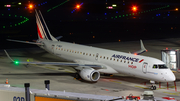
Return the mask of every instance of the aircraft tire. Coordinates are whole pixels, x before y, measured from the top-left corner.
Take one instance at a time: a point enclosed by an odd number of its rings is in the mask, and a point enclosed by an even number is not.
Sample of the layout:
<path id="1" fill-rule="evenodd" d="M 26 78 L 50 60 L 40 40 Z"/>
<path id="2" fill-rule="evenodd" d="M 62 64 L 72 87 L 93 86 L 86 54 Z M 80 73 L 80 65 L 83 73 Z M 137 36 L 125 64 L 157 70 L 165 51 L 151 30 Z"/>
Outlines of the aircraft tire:
<path id="1" fill-rule="evenodd" d="M 153 86 L 151 86 L 150 89 L 153 90 Z"/>
<path id="2" fill-rule="evenodd" d="M 156 90 L 156 86 L 151 86 L 150 89 L 152 90 Z"/>
<path id="3" fill-rule="evenodd" d="M 156 86 L 153 86 L 153 90 L 156 90 Z"/>

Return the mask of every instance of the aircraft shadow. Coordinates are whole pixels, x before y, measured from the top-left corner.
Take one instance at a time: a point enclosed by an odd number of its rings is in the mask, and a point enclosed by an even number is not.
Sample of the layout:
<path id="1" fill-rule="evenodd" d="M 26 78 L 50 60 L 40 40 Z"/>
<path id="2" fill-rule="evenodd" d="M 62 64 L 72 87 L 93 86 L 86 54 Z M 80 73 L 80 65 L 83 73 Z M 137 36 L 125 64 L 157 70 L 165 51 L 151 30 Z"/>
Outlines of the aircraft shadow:
<path id="1" fill-rule="evenodd" d="M 139 78 L 130 76 L 114 76 L 110 77 L 106 76 L 101 76 L 102 79 L 105 79 L 111 81 L 124 81 L 132 83 L 139 83 L 137 84 L 144 82 L 149 82 L 149 80 Z"/>

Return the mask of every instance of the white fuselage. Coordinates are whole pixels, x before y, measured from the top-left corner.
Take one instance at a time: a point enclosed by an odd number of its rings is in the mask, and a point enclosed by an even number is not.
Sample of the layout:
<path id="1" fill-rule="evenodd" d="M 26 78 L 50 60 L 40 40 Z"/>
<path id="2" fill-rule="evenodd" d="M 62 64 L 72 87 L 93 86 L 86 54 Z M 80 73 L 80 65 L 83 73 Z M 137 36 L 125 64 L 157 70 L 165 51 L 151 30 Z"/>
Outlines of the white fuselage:
<path id="1" fill-rule="evenodd" d="M 150 80 L 162 82 L 167 82 L 174 81 L 175 79 L 175 77 L 171 70 L 167 68 L 165 69 L 153 68 L 154 65 L 164 65 L 164 62 L 161 61 L 157 59 L 145 56 L 130 54 L 122 52 L 105 49 L 98 48 L 89 46 L 81 45 L 65 42 L 59 41 L 61 42 L 56 41 L 40 40 L 37 41 L 44 44 L 44 46 L 40 46 L 40 47 L 53 54 L 57 56 L 65 59 L 69 61 L 72 61 L 77 63 L 81 63 L 98 64 L 103 65 L 107 67 L 107 69 L 98 69 L 99 72 L 103 73 L 107 73 L 111 74 L 116 73 L 121 73 L 126 74 L 137 77 Z"/>

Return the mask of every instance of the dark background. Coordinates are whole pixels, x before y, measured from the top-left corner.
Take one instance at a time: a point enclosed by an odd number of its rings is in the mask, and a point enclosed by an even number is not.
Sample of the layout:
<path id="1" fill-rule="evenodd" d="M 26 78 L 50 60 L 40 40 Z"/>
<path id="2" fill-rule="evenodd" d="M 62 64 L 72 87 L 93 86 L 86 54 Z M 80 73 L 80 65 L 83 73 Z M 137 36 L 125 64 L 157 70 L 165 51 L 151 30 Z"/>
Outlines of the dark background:
<path id="1" fill-rule="evenodd" d="M 63 36 L 62 41 L 74 42 L 82 44 L 101 43 L 108 42 L 129 41 L 140 40 L 138 39 L 147 40 L 156 39 L 171 38 L 175 38 L 180 37 L 180 29 L 179 20 L 180 16 L 179 11 L 174 10 L 179 7 L 180 3 L 176 0 L 67 0 L 42 0 L 34 1 L 18 0 L 14 1 L 10 0 L 1 0 L 0 3 L 0 49 L 13 48 L 18 48 L 37 47 L 32 45 L 10 42 L 6 41 L 6 39 L 12 39 L 28 41 L 37 40 L 37 33 L 34 9 L 41 10 L 42 14 L 51 33 L 54 37 Z M 143 13 L 133 15 L 129 15 L 133 13 L 132 6 L 134 5 L 138 7 L 136 12 L 134 13 L 143 12 Z M 77 4 L 81 4 L 82 2 L 83 4 L 80 8 L 71 13 L 75 8 Z M 105 7 L 113 5 L 111 4 L 115 4 L 118 6 L 113 9 L 108 9 Z M 24 17 L 28 18 L 28 21 L 16 26 L 15 25 L 24 20 Z M 33 4 L 34 8 L 29 10 L 28 6 L 29 4 Z M 8 4 L 14 5 L 12 7 L 8 8 L 3 5 Z M 163 7 L 167 7 L 161 9 L 150 11 L 149 10 L 153 9 L 160 8 Z M 22 3 L 22 5 L 17 5 L 18 1 Z M 119 17 L 119 15 L 126 15 L 123 17 Z M 19 17 L 22 16 L 22 18 Z M 2 27 L 5 26 L 5 28 Z"/>

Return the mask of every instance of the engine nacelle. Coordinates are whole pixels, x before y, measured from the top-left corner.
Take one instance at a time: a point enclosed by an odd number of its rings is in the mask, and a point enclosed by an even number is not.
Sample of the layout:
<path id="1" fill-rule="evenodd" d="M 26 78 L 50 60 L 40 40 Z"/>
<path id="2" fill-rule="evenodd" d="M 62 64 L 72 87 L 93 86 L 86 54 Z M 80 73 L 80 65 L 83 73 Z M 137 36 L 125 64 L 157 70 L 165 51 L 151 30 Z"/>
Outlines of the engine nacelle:
<path id="1" fill-rule="evenodd" d="M 90 81 L 94 82 L 99 80 L 100 76 L 100 73 L 92 68 L 87 68 L 89 69 L 82 69 L 79 74 L 83 80 Z"/>

